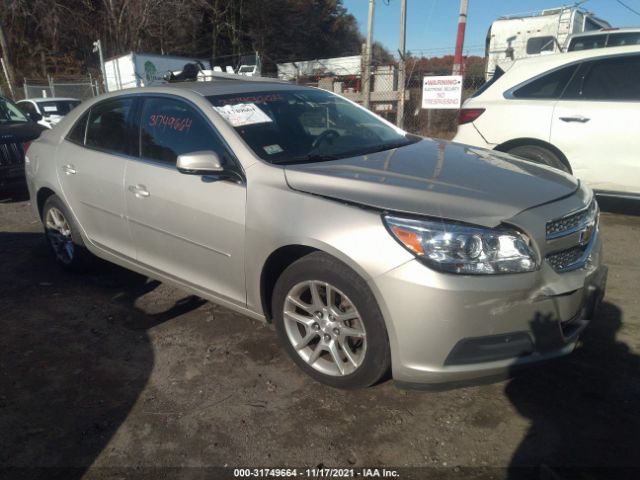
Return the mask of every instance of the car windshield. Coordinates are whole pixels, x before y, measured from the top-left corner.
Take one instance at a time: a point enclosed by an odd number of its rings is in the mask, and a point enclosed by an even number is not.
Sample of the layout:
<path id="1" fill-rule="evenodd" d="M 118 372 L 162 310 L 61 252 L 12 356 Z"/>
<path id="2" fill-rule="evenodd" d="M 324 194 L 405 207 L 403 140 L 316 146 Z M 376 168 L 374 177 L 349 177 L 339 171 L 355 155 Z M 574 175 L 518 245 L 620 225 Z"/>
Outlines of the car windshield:
<path id="1" fill-rule="evenodd" d="M 273 91 L 211 96 L 207 97 L 215 109 L 241 136 L 257 155 L 266 161 L 276 164 L 314 162 L 350 157 L 399 147 L 418 141 L 419 137 L 408 134 L 388 124 L 375 115 L 354 105 L 342 97 L 320 90 Z"/>
<path id="2" fill-rule="evenodd" d="M 49 117 L 53 115 L 63 116 L 69 113 L 75 107 L 81 103 L 77 100 L 56 100 L 58 101 L 38 102 L 38 106 L 44 117 Z"/>
<path id="3" fill-rule="evenodd" d="M 21 123 L 26 123 L 29 121 L 23 113 L 19 110 L 17 106 L 1 98 L 0 99 L 0 124 Z"/>

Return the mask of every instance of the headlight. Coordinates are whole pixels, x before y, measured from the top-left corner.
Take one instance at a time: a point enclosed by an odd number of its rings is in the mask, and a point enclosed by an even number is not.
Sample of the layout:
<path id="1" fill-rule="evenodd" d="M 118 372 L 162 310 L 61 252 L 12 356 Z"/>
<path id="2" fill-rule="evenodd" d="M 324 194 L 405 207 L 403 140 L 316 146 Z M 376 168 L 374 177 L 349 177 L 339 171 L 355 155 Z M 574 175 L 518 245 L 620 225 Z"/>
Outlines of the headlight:
<path id="1" fill-rule="evenodd" d="M 493 274 L 530 272 L 537 268 L 536 256 L 525 237 L 516 230 L 504 229 L 491 229 L 452 223 L 410 219 L 391 216 L 383 216 L 384 221 L 390 231 L 398 241 L 430 267 L 447 272 L 466 274 Z"/>

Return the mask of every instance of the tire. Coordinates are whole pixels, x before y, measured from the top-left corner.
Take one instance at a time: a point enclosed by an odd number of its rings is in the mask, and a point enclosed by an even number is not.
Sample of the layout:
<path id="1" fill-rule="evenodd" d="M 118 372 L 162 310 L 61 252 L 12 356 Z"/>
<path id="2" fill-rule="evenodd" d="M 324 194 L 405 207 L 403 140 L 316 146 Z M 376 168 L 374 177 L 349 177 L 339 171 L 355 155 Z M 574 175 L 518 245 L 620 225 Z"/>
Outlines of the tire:
<path id="1" fill-rule="evenodd" d="M 85 271 L 91 264 L 94 258 L 85 246 L 74 219 L 65 205 L 56 195 L 51 195 L 45 202 L 43 207 L 42 220 L 48 245 L 57 263 L 65 270 L 79 272 Z"/>
<path id="2" fill-rule="evenodd" d="M 272 297 L 273 315 L 276 330 L 284 349 L 297 365 L 314 379 L 336 388 L 351 389 L 367 387 L 377 382 L 390 368 L 390 351 L 388 337 L 383 318 L 373 294 L 363 279 L 345 264 L 322 252 L 315 252 L 301 258 L 290 265 L 277 280 Z"/>
<path id="3" fill-rule="evenodd" d="M 520 145 L 507 150 L 507 153 L 527 159 L 537 163 L 549 166 L 563 171 L 567 173 L 571 173 L 570 167 L 556 153 L 545 147 L 538 145 Z"/>

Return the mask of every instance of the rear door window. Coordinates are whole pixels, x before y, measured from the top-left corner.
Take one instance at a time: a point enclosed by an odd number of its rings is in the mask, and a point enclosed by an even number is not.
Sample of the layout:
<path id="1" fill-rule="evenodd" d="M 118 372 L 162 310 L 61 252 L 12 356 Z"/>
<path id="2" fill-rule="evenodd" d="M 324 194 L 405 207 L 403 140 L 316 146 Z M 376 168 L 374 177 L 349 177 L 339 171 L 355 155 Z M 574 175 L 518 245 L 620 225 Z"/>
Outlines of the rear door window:
<path id="1" fill-rule="evenodd" d="M 132 155 L 132 135 L 131 120 L 134 103 L 134 99 L 130 97 L 128 98 L 120 98 L 109 100 L 92 107 L 90 112 L 85 145 L 100 150 L 128 155 Z"/>
<path id="2" fill-rule="evenodd" d="M 229 164 L 230 157 L 218 135 L 204 117 L 193 107 L 180 100 L 163 97 L 153 97 L 145 99 L 142 111 L 140 130 L 140 157 L 173 165 L 175 165 L 178 155 L 200 151 L 213 151 L 217 153 L 223 163 Z"/>
<path id="3" fill-rule="evenodd" d="M 514 97 L 520 99 L 555 99 L 559 98 L 572 77 L 577 68 L 577 64 L 561 68 L 543 75 L 519 88 L 512 93 Z"/>

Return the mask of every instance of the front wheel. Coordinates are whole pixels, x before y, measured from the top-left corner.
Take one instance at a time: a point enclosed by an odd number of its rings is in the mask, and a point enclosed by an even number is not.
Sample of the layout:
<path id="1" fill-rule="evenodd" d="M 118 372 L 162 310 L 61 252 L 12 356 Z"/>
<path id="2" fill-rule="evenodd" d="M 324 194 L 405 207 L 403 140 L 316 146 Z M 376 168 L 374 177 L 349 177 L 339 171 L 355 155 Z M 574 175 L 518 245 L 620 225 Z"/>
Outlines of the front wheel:
<path id="1" fill-rule="evenodd" d="M 506 153 L 521 157 L 531 161 L 552 167 L 563 171 L 567 173 L 571 173 L 571 169 L 569 167 L 558 155 L 548 148 L 538 145 L 521 145 L 509 149 Z"/>
<path id="2" fill-rule="evenodd" d="M 373 295 L 364 280 L 355 272 L 341 262 L 322 252 L 315 252 L 296 261 L 285 270 L 276 283 L 273 295 L 274 320 L 277 332 L 284 348 L 298 366 L 316 380 L 335 387 L 349 389 L 365 387 L 374 384 L 388 371 L 390 364 L 390 354 L 388 338 L 383 319 Z"/>

